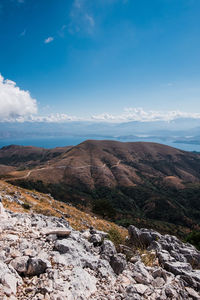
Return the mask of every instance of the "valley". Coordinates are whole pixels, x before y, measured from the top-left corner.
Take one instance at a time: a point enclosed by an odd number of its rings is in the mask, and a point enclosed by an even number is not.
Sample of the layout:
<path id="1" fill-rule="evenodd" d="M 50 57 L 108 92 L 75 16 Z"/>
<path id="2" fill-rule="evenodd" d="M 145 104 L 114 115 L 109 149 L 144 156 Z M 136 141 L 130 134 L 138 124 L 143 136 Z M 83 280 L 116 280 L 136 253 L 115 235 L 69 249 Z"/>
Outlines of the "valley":
<path id="1" fill-rule="evenodd" d="M 55 199 L 72 204 L 83 211 L 90 211 L 104 218 L 115 222 L 126 227 L 132 224 L 141 227 L 151 227 L 161 232 L 175 233 L 180 237 L 190 230 L 198 230 L 200 222 L 200 154 L 188 152 L 163 145 L 154 143 L 142 142 L 125 143 L 106 140 L 100 141 L 88 140 L 76 146 L 56 148 L 50 150 L 36 147 L 9 146 L 0 149 L 1 178 L 16 185 L 46 193 L 50 193 Z"/>

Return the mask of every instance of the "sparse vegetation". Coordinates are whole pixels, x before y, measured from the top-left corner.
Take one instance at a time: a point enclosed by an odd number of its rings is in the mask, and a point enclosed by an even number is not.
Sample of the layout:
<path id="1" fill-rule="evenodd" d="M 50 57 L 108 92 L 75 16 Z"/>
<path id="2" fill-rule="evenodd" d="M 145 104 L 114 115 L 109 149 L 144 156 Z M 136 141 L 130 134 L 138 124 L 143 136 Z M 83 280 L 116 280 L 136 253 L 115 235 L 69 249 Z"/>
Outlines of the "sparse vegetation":
<path id="1" fill-rule="evenodd" d="M 186 237 L 185 241 L 193 245 L 199 250 L 200 250 L 200 231 L 193 231 Z"/>
<path id="2" fill-rule="evenodd" d="M 2 153 L 2 163 L 8 163 L 11 156 L 10 167 L 15 167 L 16 161 L 20 162 L 17 168 L 25 166 L 27 171 L 12 171 L 9 175 L 13 175 L 13 183 L 24 188 L 36 190 L 42 193 L 49 193 L 56 199 L 66 203 L 70 203 L 77 208 L 86 212 L 91 212 L 110 221 L 126 227 L 132 224 L 138 227 L 154 228 L 160 232 L 174 234 L 183 239 L 190 230 L 200 230 L 200 186 L 199 166 L 200 160 L 199 154 L 190 153 L 186 154 L 179 150 L 162 145 L 156 144 L 134 143 L 121 143 L 113 141 L 87 141 L 69 150 L 45 150 L 23 147 L 19 148 L 11 147 Z M 34 162 L 38 165 L 30 175 L 28 171 Z M 67 169 L 66 161 L 70 161 L 71 167 Z M 44 163 L 48 157 L 48 165 Z M 46 171 L 50 166 L 51 172 Z M 21 160 L 16 160 L 19 155 Z M 72 166 L 74 172 L 70 171 Z M 112 173 L 112 177 L 107 175 Z M 63 168 L 60 168 L 61 163 Z"/>
<path id="3" fill-rule="evenodd" d="M 138 249 L 138 251 L 140 255 L 141 259 L 144 264 L 145 265 L 149 267 L 152 267 L 158 265 L 158 262 L 157 257 L 155 252 L 148 251 L 143 249 Z"/>
<path id="4" fill-rule="evenodd" d="M 12 182 L 26 188 L 52 194 L 53 197 L 66 203 L 71 203 L 79 209 L 85 211 L 89 210 L 96 214 L 121 226 L 126 227 L 132 224 L 138 227 L 152 228 L 162 233 L 174 234 L 183 240 L 185 236 L 193 227 L 197 230 L 200 228 L 200 209 L 199 205 L 200 189 L 198 184 L 192 185 L 188 185 L 185 189 L 179 190 L 172 188 L 163 186 L 159 181 L 152 189 L 152 182 L 147 183 L 146 186 L 126 187 L 121 187 L 120 189 L 98 188 L 93 191 L 82 191 L 80 187 L 76 189 L 65 184 L 45 184 L 41 181 L 21 181 Z"/>
<path id="5" fill-rule="evenodd" d="M 109 200 L 105 199 L 98 199 L 94 201 L 93 206 L 93 212 L 97 214 L 102 216 L 104 218 L 114 219 L 116 212 L 113 206 Z"/>
<path id="6" fill-rule="evenodd" d="M 108 237 L 114 244 L 117 250 L 118 248 L 119 250 L 119 245 L 121 244 L 125 244 L 125 238 L 116 227 L 114 228 L 113 226 L 108 232 L 109 236 Z"/>
<path id="7" fill-rule="evenodd" d="M 17 212 L 27 212 L 29 206 L 33 212 L 38 213 L 44 214 L 49 216 L 64 217 L 66 216 L 66 219 L 73 228 L 77 230 L 83 230 L 87 229 L 92 226 L 98 230 L 101 230 L 107 232 L 111 229 L 118 231 L 119 234 L 124 241 L 128 233 L 126 229 L 122 227 L 118 226 L 113 223 L 99 218 L 91 214 L 81 211 L 76 208 L 52 199 L 52 198 L 47 195 L 34 191 L 30 193 L 30 191 L 23 188 L 17 187 L 2 181 L 0 181 L 0 191 L 3 195 L 4 191 L 8 195 L 14 196 L 16 192 L 20 194 L 23 200 L 26 205 L 25 207 L 14 202 L 9 202 L 8 198 L 3 198 L 3 203 L 6 208 L 12 211 Z M 43 199 L 41 201 L 37 199 Z"/>
<path id="8" fill-rule="evenodd" d="M 29 203 L 23 203 L 22 206 L 24 209 L 29 210 L 30 210 L 31 206 Z"/>

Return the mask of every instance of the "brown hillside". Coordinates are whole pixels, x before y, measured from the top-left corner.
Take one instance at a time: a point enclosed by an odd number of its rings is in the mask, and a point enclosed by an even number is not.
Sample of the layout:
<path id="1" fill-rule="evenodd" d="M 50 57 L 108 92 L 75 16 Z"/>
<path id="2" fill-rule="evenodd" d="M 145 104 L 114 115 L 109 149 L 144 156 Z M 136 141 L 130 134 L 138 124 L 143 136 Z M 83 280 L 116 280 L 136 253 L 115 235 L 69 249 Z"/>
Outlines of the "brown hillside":
<path id="1" fill-rule="evenodd" d="M 88 140 L 74 147 L 67 147 L 48 150 L 40 148 L 11 146 L 0 150 L 0 163 L 4 163 L 0 177 L 11 181 L 16 185 L 52 194 L 55 198 L 65 202 L 70 202 L 84 210 L 89 210 L 126 226 L 130 224 L 141 224 L 151 227 L 157 226 L 155 222 L 167 222 L 167 228 L 173 224 L 194 228 L 200 224 L 200 155 L 183 151 L 161 144 L 140 142 L 132 143 L 125 143 L 113 141 L 100 141 Z M 162 223 L 162 229 L 166 225 Z M 10 167 L 15 169 L 5 169 Z M 147 221 L 147 225 L 143 223 Z"/>
<path id="2" fill-rule="evenodd" d="M 29 146 L 25 146 L 9 145 L 11 146 L 7 146 L 0 149 L 0 164 L 15 167 L 20 167 L 25 168 L 29 166 L 36 166 L 43 163 L 53 159 L 61 154 L 71 148 L 72 147 L 59 147 L 52 149 L 46 149 L 37 147 Z"/>
<path id="3" fill-rule="evenodd" d="M 200 155 L 195 154 L 183 151 L 164 145 L 153 143 L 135 142 L 137 143 L 124 143 L 112 141 L 96 141 L 90 140 L 82 143 L 77 146 L 69 148 L 59 148 L 52 150 L 47 150 L 41 149 L 37 150 L 39 154 L 38 159 L 33 162 L 39 165 L 28 174 L 27 179 L 32 180 L 41 180 L 46 183 L 54 183 L 62 181 L 71 186 L 81 185 L 89 189 L 93 189 L 98 186 L 104 186 L 112 188 L 118 186 L 134 186 L 143 182 L 143 177 L 157 178 L 162 179 L 166 177 L 173 176 L 180 182 L 190 182 L 194 183 L 200 181 L 200 175 L 199 171 L 200 161 Z M 19 151 L 20 157 L 26 160 L 25 165 L 29 165 L 29 160 L 28 149 L 23 149 Z M 176 180 L 170 183 L 176 185 Z M 33 163 L 32 155 L 31 151 L 31 163 Z M 56 154 L 56 159 L 51 158 Z M 4 153 L 0 153 L 1 157 Z M 13 159 L 13 152 L 11 157 Z"/>
<path id="4" fill-rule="evenodd" d="M 87 229 L 91 227 L 108 232 L 112 229 L 117 230 L 120 234 L 123 240 L 126 236 L 128 234 L 126 229 L 115 224 L 99 218 L 92 214 L 85 213 L 71 206 L 64 203 L 59 202 L 54 199 L 49 195 L 44 194 L 14 186 L 0 180 L 0 196 L 2 197 L 2 201 L 5 208 L 11 211 L 19 213 L 36 213 L 43 214 L 49 216 L 54 216 L 66 219 L 74 229 L 79 230 Z"/>

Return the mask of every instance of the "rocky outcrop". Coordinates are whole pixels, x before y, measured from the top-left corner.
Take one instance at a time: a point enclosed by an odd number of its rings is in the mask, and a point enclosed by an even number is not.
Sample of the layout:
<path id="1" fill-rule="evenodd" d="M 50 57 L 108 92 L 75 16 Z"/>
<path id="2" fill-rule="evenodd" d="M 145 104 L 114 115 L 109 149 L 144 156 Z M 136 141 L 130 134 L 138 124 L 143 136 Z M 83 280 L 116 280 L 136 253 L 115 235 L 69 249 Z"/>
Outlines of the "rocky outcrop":
<path id="1" fill-rule="evenodd" d="M 83 232 L 75 231 L 65 219 L 32 214 L 19 214 L 8 212 L 8 219 L 0 219 L 0 299 L 24 299 L 81 300 L 89 299 L 94 300 L 135 300 L 147 299 L 151 300 L 166 299 L 200 299 L 200 272 L 199 268 L 200 254 L 193 246 L 181 242 L 175 237 L 167 235 L 163 236 L 151 230 L 144 229 L 140 230 L 133 226 L 129 227 L 129 245 L 121 245 L 121 253 L 117 253 L 115 246 L 108 238 L 106 233 L 91 228 Z M 151 264 L 145 263 L 145 255 L 153 259 Z M 138 248 L 147 250 L 139 253 Z"/>
<path id="2" fill-rule="evenodd" d="M 152 230 L 143 229 L 139 229 L 132 225 L 129 228 L 130 242 L 134 245 L 139 245 L 146 248 L 150 251 L 152 250 L 156 251 L 156 255 L 158 258 L 159 264 L 167 271 L 181 278 L 184 284 L 194 288 L 198 291 L 200 291 L 200 252 L 195 247 L 190 244 L 181 242 L 177 237 L 169 235 L 162 235 Z"/>

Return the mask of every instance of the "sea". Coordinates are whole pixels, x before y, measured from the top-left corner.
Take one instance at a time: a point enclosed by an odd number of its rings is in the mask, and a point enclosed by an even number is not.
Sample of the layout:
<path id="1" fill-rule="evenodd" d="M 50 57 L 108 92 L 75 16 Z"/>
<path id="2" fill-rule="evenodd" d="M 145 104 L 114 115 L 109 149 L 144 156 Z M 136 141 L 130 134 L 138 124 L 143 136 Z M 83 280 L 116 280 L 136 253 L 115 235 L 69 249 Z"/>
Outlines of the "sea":
<path id="1" fill-rule="evenodd" d="M 79 137 L 69 136 L 63 137 L 50 137 L 30 138 L 4 139 L 0 139 L 0 148 L 5 147 L 3 146 L 13 145 L 32 146 L 45 148 L 49 149 L 51 148 L 69 146 L 73 146 L 77 145 L 86 140 L 108 140 L 108 137 L 96 137 L 98 136 L 92 137 L 85 136 Z M 138 141 L 153 142 L 159 143 L 171 146 L 182 150 L 200 152 L 200 145 L 196 144 L 190 144 L 178 143 L 171 141 L 164 141 L 159 139 L 153 138 L 150 139 L 146 138 L 123 139 L 116 137 L 112 137 L 114 138 L 109 138 L 109 140 L 115 140 L 123 142 L 134 142 Z"/>

